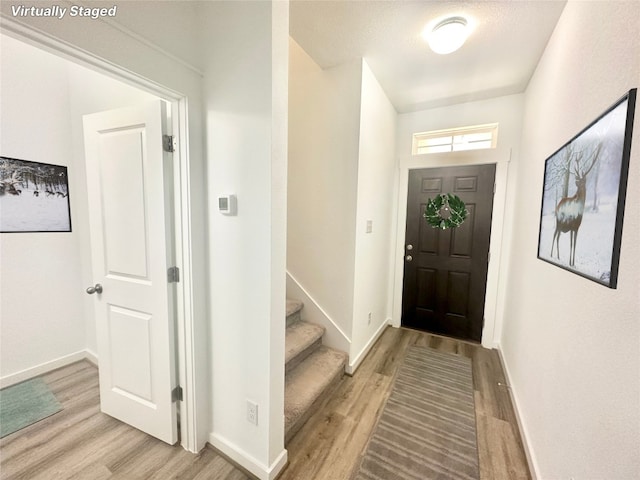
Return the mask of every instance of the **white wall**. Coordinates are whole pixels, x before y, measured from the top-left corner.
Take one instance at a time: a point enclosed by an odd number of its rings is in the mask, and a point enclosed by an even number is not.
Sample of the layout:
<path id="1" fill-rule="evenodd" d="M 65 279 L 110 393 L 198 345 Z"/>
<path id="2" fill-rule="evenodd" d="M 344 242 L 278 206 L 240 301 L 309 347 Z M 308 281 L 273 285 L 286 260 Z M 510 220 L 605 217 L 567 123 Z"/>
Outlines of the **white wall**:
<path id="1" fill-rule="evenodd" d="M 635 1 L 617 2 L 569 2 L 566 6 L 526 92 L 522 145 L 516 190 L 514 230 L 504 328 L 501 346 L 529 448 L 540 479 L 636 479 L 640 477 L 640 260 L 640 110 L 636 109 L 617 290 L 612 290 L 537 259 L 537 245 L 544 163 L 546 158 L 596 118 L 628 90 L 640 84 L 640 3 Z"/>
<path id="2" fill-rule="evenodd" d="M 189 136 L 189 145 L 181 145 L 181 153 L 189 153 L 188 170 L 180 182 L 191 190 L 191 204 L 187 206 L 191 229 L 183 239 L 187 244 L 183 261 L 192 261 L 192 274 L 181 279 L 192 286 L 194 329 L 182 332 L 195 340 L 195 371 L 189 379 L 197 379 L 195 398 L 191 397 L 189 414 L 201 428 L 194 433 L 193 448 L 201 448 L 207 439 L 261 478 L 273 477 L 287 460 L 283 447 L 284 415 L 284 339 L 286 196 L 286 103 L 288 2 L 204 2 L 180 8 L 177 2 L 169 6 L 173 13 L 170 28 L 150 29 L 148 25 L 166 25 L 166 10 L 154 2 L 121 2 L 116 19 L 101 21 L 77 18 L 57 19 L 23 17 L 12 20 L 10 4 L 2 3 L 2 24 L 14 35 L 23 36 L 36 43 L 46 42 L 39 33 L 22 27 L 23 23 L 70 45 L 80 47 L 86 56 L 69 49 L 68 54 L 109 70 L 103 60 L 128 70 L 132 83 L 140 81 L 153 92 L 158 84 L 188 98 L 181 106 L 187 117 L 180 126 Z M 214 195 L 226 192 L 238 194 L 238 217 L 218 216 Z M 255 400 L 259 406 L 259 424 L 256 428 L 246 421 L 246 399 Z M 208 154 L 203 155 L 203 119 L 207 121 Z M 203 67 L 207 73 L 205 83 L 206 101 L 202 101 Z M 212 208 L 207 219 L 207 190 Z M 62 45 L 53 48 L 68 53 Z M 190 54 L 202 50 L 202 56 Z"/>
<path id="3" fill-rule="evenodd" d="M 396 112 L 379 83 L 364 60 L 358 59 L 339 66 L 323 70 L 294 40 L 290 40 L 290 85 L 288 235 L 287 263 L 288 275 L 288 294 L 304 301 L 303 318 L 323 325 L 326 329 L 323 343 L 349 353 L 348 373 L 354 371 L 390 318 L 390 252 L 393 238 L 394 198 Z M 366 233 L 367 221 L 372 221 L 372 233 Z"/>
<path id="4" fill-rule="evenodd" d="M 290 40 L 288 213 L 287 250 L 287 269 L 291 276 L 307 291 L 335 325 L 347 338 L 333 346 L 345 348 L 351 339 L 353 307 L 354 258 L 356 230 L 356 219 L 362 66 L 360 60 L 323 71 L 294 40 Z M 325 323 L 330 333 L 335 327 Z"/>
<path id="5" fill-rule="evenodd" d="M 286 156 L 288 48 L 288 3 L 251 2 L 211 2 L 204 5 L 201 13 L 204 29 L 207 160 L 209 199 L 209 262 L 211 327 L 210 340 L 213 370 L 211 391 L 212 417 L 210 442 L 260 478 L 273 478 L 287 461 L 284 446 L 284 334 L 285 328 Z M 223 216 L 217 210 L 217 196 L 226 193 L 237 194 L 237 216 Z M 251 424 L 246 419 L 247 399 L 258 404 L 258 425 Z"/>
<path id="6" fill-rule="evenodd" d="M 3 234 L 0 238 L 3 247 L 2 292 L 7 301 L 3 303 L 2 339 L 7 348 L 2 349 L 2 378 L 27 369 L 26 376 L 40 373 L 40 365 L 56 366 L 65 361 L 76 359 L 87 349 L 92 356 L 97 355 L 92 297 L 83 294 L 85 287 L 95 283 L 91 270 L 91 263 L 82 115 L 149 101 L 155 97 L 14 39 L 2 36 L 3 95 L 3 153 L 35 148 L 48 154 L 33 160 L 69 166 L 71 209 L 73 234 Z M 38 136 L 39 142 L 33 142 L 33 126 L 48 133 Z M 67 235 L 70 248 L 61 248 L 59 238 Z M 49 79 L 46 91 L 36 87 L 43 78 Z M 33 305 L 26 316 L 16 306 Z M 65 145 L 64 154 L 56 154 L 56 145 Z M 32 261 L 39 274 L 33 271 L 33 267 L 23 268 Z M 24 288 L 25 283 L 32 284 L 33 288 Z M 32 157 L 15 155 L 26 160 Z M 41 334 L 44 340 L 37 340 Z"/>
<path id="7" fill-rule="evenodd" d="M 109 71 L 112 64 L 127 70 L 127 78 L 165 96 L 165 88 L 173 89 L 170 99 L 186 95 L 187 101 L 181 104 L 183 134 L 188 133 L 189 143 L 180 145 L 181 154 L 189 153 L 188 168 L 181 177 L 181 184 L 191 192 L 191 203 L 184 206 L 190 228 L 181 239 L 186 245 L 183 267 L 187 262 L 193 269 L 180 280 L 191 285 L 191 308 L 185 313 L 194 317 L 193 328 L 181 333 L 195 341 L 195 371 L 185 381 L 196 381 L 196 391 L 189 391 L 189 416 L 199 428 L 190 433 L 189 448 L 201 448 L 208 439 L 261 478 L 273 477 L 287 460 L 283 445 L 284 340 L 286 196 L 286 94 L 288 18 L 288 2 L 205 2 L 178 9 L 177 2 L 172 6 L 172 20 L 182 28 L 150 29 L 144 25 L 164 25 L 166 11 L 155 2 L 121 2 L 117 18 L 104 21 L 68 17 L 65 21 L 46 18 L 11 18 L 10 4 L 2 4 L 2 25 L 5 30 L 41 45 L 50 37 L 80 48 L 83 54 L 58 43 L 50 48 Z M 221 218 L 214 207 L 216 194 L 230 191 L 238 195 L 238 216 Z M 260 423 L 256 428 L 246 421 L 246 399 L 258 402 Z M 206 116 L 208 148 L 206 159 L 203 150 L 203 121 Z M 205 85 L 206 103 L 202 98 L 203 75 L 199 65 L 207 72 Z M 207 190 L 211 195 L 211 212 L 207 218 Z M 201 50 L 200 64 L 188 53 Z"/>
<path id="8" fill-rule="evenodd" d="M 516 167 L 519 162 L 520 142 L 522 123 L 523 95 L 512 95 L 491 99 L 399 115 L 396 138 L 396 150 L 398 158 L 396 218 L 396 241 L 394 251 L 393 324 L 399 326 L 401 322 L 402 295 L 404 263 L 408 174 L 411 169 L 460 165 L 496 163 L 496 190 L 494 198 L 490 244 L 491 259 L 488 270 L 485 304 L 485 324 L 482 337 L 482 345 L 492 349 L 498 344 L 505 319 L 504 312 L 504 298 L 508 282 L 509 239 L 512 232 L 513 205 Z M 411 156 L 412 137 L 414 133 L 484 124 L 499 123 L 497 144 L 496 149 Z"/>
<path id="9" fill-rule="evenodd" d="M 394 216 L 394 183 L 396 167 L 395 150 L 396 111 L 367 64 L 362 61 L 362 76 L 357 189 L 357 204 L 355 226 L 355 253 L 352 339 L 349 364 L 352 368 L 361 361 L 380 331 L 387 325 L 391 315 L 388 294 L 390 286 L 390 256 L 393 236 L 392 220 Z M 371 233 L 367 233 L 367 221 L 372 225 Z"/>
<path id="10" fill-rule="evenodd" d="M 183 51 L 199 51 L 199 28 L 165 29 L 144 29 L 143 25 L 163 25 L 166 10 L 158 7 L 157 2 L 136 2 L 132 9 L 133 2 L 119 3 L 118 18 L 99 22 L 89 18 L 67 17 L 62 21 L 56 18 L 34 17 L 12 18 L 10 2 L 2 2 L 0 22 L 3 32 L 85 63 L 106 72 L 112 72 L 119 77 L 123 75 L 133 83 L 143 85 L 148 91 L 166 95 L 166 89 L 173 89 L 170 98 L 175 99 L 185 96 L 187 100 L 181 103 L 182 120 L 180 126 L 183 135 L 188 135 L 188 143 L 180 145 L 181 163 L 185 168 L 180 178 L 182 189 L 191 192 L 191 203 L 182 207 L 189 214 L 183 219 L 184 235 L 180 238 L 188 247 L 180 260 L 183 267 L 192 267 L 183 270 L 182 281 L 191 287 L 191 302 L 184 307 L 184 314 L 193 319 L 193 327 L 181 333 L 194 341 L 194 351 L 190 353 L 195 364 L 193 375 L 184 380 L 196 385 L 188 392 L 190 405 L 189 416 L 200 427 L 189 433 L 187 439 L 183 434 L 183 442 L 195 450 L 204 446 L 209 434 L 209 394 L 210 364 L 208 354 L 208 330 L 205 222 L 206 197 L 203 152 L 203 110 L 201 85 L 202 75 L 197 66 L 179 57 Z M 184 25 L 197 25 L 198 15 L 197 8 L 172 8 L 172 23 Z M 158 45 L 172 45 L 170 52 Z M 128 23 L 125 28 L 118 20 Z M 59 43 L 51 44 L 50 38 Z"/>
<path id="11" fill-rule="evenodd" d="M 1 323 L 0 376 L 6 381 L 13 377 L 21 381 L 20 372 L 33 369 L 81 352 L 86 344 L 80 257 L 77 253 L 81 247 L 81 222 L 77 208 L 82 202 L 82 195 L 77 187 L 83 180 L 82 174 L 74 167 L 70 115 L 70 94 L 66 67 L 63 61 L 46 53 L 34 49 L 2 35 L 2 51 L 1 62 L 2 76 L 0 130 L 1 145 L 0 152 L 4 156 L 27 160 L 68 166 L 72 229 L 72 233 L 0 233 L 0 301 Z"/>

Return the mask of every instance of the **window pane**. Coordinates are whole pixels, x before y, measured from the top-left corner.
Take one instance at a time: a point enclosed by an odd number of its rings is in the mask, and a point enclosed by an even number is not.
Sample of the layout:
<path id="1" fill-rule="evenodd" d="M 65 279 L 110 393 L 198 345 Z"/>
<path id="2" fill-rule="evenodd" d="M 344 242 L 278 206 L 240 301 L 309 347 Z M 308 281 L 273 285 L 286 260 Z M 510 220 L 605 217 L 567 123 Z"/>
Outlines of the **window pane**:
<path id="1" fill-rule="evenodd" d="M 465 143 L 482 141 L 491 140 L 492 136 L 492 132 L 483 132 L 479 133 L 474 133 L 459 135 L 454 136 L 454 143 Z"/>
<path id="2" fill-rule="evenodd" d="M 490 140 L 488 141 L 468 143 L 453 144 L 453 151 L 462 151 L 480 149 L 486 149 L 491 148 L 492 144 Z"/>
<path id="3" fill-rule="evenodd" d="M 435 145 L 437 146 L 433 146 L 423 147 L 418 149 L 417 154 L 438 153 L 448 152 L 452 151 L 452 149 L 451 145 Z"/>
<path id="4" fill-rule="evenodd" d="M 440 153 L 454 151 L 494 148 L 497 142 L 497 133 L 498 125 L 497 123 L 446 130 L 441 130 L 429 132 L 417 133 L 413 134 L 413 154 Z"/>
<path id="5" fill-rule="evenodd" d="M 418 147 L 423 147 L 443 145 L 450 145 L 452 142 L 452 136 L 443 136 L 445 137 L 425 138 L 418 140 Z"/>

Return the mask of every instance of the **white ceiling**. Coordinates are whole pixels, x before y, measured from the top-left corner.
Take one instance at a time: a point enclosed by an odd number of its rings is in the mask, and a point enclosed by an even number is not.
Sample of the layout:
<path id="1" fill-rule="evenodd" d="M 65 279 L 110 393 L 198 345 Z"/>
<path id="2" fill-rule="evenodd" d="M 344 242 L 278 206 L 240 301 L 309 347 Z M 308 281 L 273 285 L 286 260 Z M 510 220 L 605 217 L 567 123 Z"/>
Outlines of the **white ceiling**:
<path id="1" fill-rule="evenodd" d="M 323 68 L 335 66 L 360 57 L 364 58 L 398 111 L 402 113 L 523 92 L 541 56 L 567 0 L 456 1 L 354 0 L 290 0 L 290 35 Z M 443 17 L 463 15 L 476 24 L 473 32 L 463 47 L 452 54 L 443 56 L 433 53 L 422 39 L 421 33 L 426 24 Z"/>

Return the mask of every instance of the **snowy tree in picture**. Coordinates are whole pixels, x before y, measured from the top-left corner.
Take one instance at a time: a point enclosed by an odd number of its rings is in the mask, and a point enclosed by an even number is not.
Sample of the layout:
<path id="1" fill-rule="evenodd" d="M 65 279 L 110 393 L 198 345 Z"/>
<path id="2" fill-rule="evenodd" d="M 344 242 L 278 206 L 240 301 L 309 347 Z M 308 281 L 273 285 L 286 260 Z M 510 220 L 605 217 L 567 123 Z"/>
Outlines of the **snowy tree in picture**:
<path id="1" fill-rule="evenodd" d="M 631 140 L 636 93 L 635 88 L 626 95 L 595 121 L 546 160 L 539 237 L 538 258 L 574 272 L 612 288 L 616 288 L 617 274 Z"/>
<path id="2" fill-rule="evenodd" d="M 28 161 L 0 156 L 0 232 L 71 232 L 71 227 L 67 167 Z"/>

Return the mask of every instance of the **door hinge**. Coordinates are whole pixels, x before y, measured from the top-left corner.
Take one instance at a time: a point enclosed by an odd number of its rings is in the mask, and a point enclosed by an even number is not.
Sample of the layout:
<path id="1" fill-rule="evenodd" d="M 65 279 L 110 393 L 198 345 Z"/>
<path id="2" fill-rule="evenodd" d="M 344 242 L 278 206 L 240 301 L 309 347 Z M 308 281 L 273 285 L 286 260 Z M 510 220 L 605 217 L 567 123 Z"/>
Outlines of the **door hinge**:
<path id="1" fill-rule="evenodd" d="M 163 150 L 166 152 L 173 153 L 175 150 L 176 145 L 175 143 L 174 136 L 167 135 L 163 135 Z"/>
<path id="2" fill-rule="evenodd" d="M 496 183 L 494 183 L 493 190 L 493 194 L 497 193 L 496 192 Z"/>
<path id="3" fill-rule="evenodd" d="M 488 252 L 488 258 L 487 263 L 490 263 L 491 254 L 492 253 Z"/>
<path id="4" fill-rule="evenodd" d="M 183 390 L 181 386 L 177 386 L 172 390 L 171 395 L 172 402 L 181 401 L 183 401 Z"/>
<path id="5" fill-rule="evenodd" d="M 168 279 L 168 283 L 176 283 L 180 281 L 180 275 L 179 268 L 175 266 L 168 268 L 167 275 Z"/>

